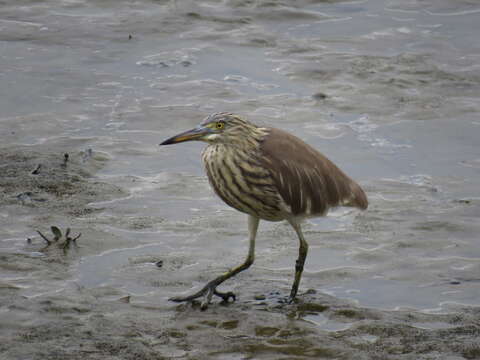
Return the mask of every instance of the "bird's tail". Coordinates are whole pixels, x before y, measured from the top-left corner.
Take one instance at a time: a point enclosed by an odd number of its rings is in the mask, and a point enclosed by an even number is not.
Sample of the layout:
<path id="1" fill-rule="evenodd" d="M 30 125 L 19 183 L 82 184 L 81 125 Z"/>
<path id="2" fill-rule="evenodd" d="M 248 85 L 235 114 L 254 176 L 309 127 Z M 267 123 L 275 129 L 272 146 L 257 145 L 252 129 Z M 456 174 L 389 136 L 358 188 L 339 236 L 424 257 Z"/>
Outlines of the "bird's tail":
<path id="1" fill-rule="evenodd" d="M 368 200 L 366 195 L 362 188 L 355 182 L 353 180 L 350 184 L 351 192 L 351 197 L 348 206 L 356 207 L 363 210 L 367 209 L 368 205 Z"/>

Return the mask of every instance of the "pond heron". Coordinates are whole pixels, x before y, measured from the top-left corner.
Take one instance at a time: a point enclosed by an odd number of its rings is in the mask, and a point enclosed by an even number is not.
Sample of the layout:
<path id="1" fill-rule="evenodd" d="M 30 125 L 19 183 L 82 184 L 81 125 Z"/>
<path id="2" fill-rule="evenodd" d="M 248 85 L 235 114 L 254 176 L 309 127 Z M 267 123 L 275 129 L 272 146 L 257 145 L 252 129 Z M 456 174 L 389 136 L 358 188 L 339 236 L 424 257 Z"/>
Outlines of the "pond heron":
<path id="1" fill-rule="evenodd" d="M 257 126 L 232 113 L 222 112 L 207 116 L 201 124 L 193 129 L 183 132 L 164 141 L 159 145 L 168 145 L 193 140 L 203 141 L 209 143 L 201 155 L 209 181 L 215 192 L 226 204 L 248 215 L 249 241 L 249 250 L 245 261 L 209 282 L 200 291 L 188 296 L 169 299 L 176 302 L 191 301 L 203 296 L 202 309 L 207 307 L 213 295 L 219 296 L 227 303 L 231 297 L 235 301 L 235 295 L 231 292 L 223 293 L 216 289 L 221 283 L 249 267 L 254 262 L 254 251 L 256 235 L 260 219 L 271 221 L 288 221 L 295 231 L 299 240 L 299 253 L 295 268 L 295 275 L 289 298 L 291 302 L 296 297 L 308 250 L 308 244 L 304 238 L 301 228 L 301 221 L 306 218 L 324 216 L 331 207 L 346 206 L 366 209 L 368 205 L 367 197 L 359 185 L 351 179 L 332 162 L 319 152 L 296 137 L 284 131 L 274 128 Z"/>

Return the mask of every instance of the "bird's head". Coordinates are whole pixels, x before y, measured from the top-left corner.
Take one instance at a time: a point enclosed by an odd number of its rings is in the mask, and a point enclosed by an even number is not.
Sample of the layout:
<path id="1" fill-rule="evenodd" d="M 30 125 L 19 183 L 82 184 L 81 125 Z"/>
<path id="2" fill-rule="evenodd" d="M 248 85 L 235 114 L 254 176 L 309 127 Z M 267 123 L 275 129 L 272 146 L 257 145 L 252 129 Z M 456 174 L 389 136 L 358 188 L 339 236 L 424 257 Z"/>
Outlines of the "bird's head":
<path id="1" fill-rule="evenodd" d="M 211 144 L 216 143 L 234 144 L 235 143 L 245 141 L 249 136 L 254 135 L 258 127 L 251 123 L 231 113 L 223 112 L 219 113 L 215 113 L 206 117 L 197 127 L 174 136 L 164 141 L 159 145 L 165 145 L 174 144 L 182 142 L 194 140 L 203 141 Z"/>

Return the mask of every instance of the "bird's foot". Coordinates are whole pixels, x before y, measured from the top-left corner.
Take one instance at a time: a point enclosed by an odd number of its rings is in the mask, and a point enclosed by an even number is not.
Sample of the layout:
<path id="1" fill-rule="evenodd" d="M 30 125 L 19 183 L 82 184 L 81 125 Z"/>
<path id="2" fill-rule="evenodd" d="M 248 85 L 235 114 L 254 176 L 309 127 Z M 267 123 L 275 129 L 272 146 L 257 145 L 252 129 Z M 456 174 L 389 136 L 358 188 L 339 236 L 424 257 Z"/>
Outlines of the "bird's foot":
<path id="1" fill-rule="evenodd" d="M 215 281 L 211 281 L 199 291 L 191 295 L 183 297 L 173 297 L 168 300 L 178 302 L 191 302 L 200 297 L 204 297 L 201 303 L 201 310 L 207 309 L 208 305 L 211 301 L 213 295 L 221 297 L 223 302 L 228 303 L 231 297 L 234 302 L 236 299 L 236 295 L 231 291 L 224 293 L 217 290 L 216 288 L 218 285 Z"/>
<path id="2" fill-rule="evenodd" d="M 296 298 L 298 290 L 298 286 L 293 285 L 291 292 L 286 301 L 287 305 L 288 304 L 296 303 L 297 302 L 297 298 Z"/>
<path id="3" fill-rule="evenodd" d="M 299 300 L 295 297 L 290 296 L 288 297 L 286 302 L 289 304 L 297 303 L 298 301 Z"/>
<path id="4" fill-rule="evenodd" d="M 215 289 L 214 291 L 214 295 L 221 297 L 223 302 L 228 303 L 230 298 L 232 298 L 232 301 L 235 302 L 236 300 L 236 296 L 233 292 L 229 291 L 225 293 L 221 292 L 220 292 Z"/>

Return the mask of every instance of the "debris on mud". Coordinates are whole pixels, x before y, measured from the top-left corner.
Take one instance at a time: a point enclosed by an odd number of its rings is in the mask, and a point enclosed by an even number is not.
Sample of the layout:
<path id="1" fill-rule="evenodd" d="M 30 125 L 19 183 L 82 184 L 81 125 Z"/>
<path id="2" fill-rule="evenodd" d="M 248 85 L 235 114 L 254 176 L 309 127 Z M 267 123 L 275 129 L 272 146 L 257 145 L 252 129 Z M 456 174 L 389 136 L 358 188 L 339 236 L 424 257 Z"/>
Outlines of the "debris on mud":
<path id="1" fill-rule="evenodd" d="M 55 226 L 51 226 L 51 230 L 54 236 L 52 240 L 48 238 L 37 229 L 37 232 L 47 244 L 46 248 L 47 247 L 52 246 L 50 245 L 55 244 L 66 252 L 69 250 L 71 245 L 78 246 L 76 240 L 81 237 L 81 233 L 74 237 L 70 237 L 70 233 L 71 229 L 67 228 L 64 236 L 59 228 Z"/>
<path id="2" fill-rule="evenodd" d="M 20 205 L 44 209 L 48 212 L 65 211 L 74 214 L 87 211 L 85 207 L 88 202 L 106 200 L 124 194 L 121 189 L 113 185 L 97 181 L 93 177 L 94 172 L 100 169 L 108 158 L 102 154 L 96 154 L 90 149 L 74 154 L 65 152 L 61 153 L 37 146 L 8 146 L 0 149 L 0 156 L 2 160 L 0 175 L 0 206 L 11 206 Z"/>

